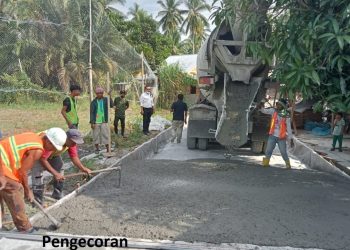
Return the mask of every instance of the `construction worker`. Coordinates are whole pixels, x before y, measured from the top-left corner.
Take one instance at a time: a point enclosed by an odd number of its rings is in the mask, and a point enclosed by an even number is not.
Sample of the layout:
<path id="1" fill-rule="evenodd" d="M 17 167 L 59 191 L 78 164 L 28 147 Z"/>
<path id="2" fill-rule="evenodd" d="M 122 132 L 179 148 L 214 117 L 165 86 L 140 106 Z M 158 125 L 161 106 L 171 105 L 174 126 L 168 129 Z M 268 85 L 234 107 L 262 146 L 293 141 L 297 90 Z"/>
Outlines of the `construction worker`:
<path id="1" fill-rule="evenodd" d="M 173 112 L 172 129 L 172 135 L 171 142 L 175 141 L 176 138 L 177 142 L 177 143 L 181 143 L 183 128 L 184 124 L 186 124 L 187 115 L 188 109 L 187 104 L 183 101 L 184 97 L 184 95 L 182 94 L 178 94 L 178 100 L 172 104 L 171 109 L 172 114 Z"/>
<path id="2" fill-rule="evenodd" d="M 108 103 L 108 98 L 104 96 L 104 89 L 101 87 L 96 87 L 95 92 L 97 97 L 91 102 L 90 107 L 90 122 L 93 134 L 93 142 L 95 145 L 96 150 L 95 151 L 98 155 L 100 151 L 99 145 L 103 143 L 106 147 L 108 154 L 109 152 L 109 138 L 110 128 L 108 123 L 109 119 L 109 108 L 113 108 L 113 103 L 110 97 L 110 103 Z"/>
<path id="3" fill-rule="evenodd" d="M 34 196 L 28 184 L 28 177 L 27 173 L 33 166 L 35 161 L 39 159 L 42 155 L 44 150 L 50 151 L 57 150 L 61 150 L 66 140 L 66 134 L 61 128 L 52 128 L 40 134 L 41 135 L 29 132 L 8 137 L 0 141 L 0 153 L 1 157 L 0 162 L 0 195 L 8 207 L 15 225 L 18 231 L 28 233 L 34 230 L 25 212 L 25 205 L 23 197 L 23 191 L 28 201 L 33 202 Z"/>
<path id="4" fill-rule="evenodd" d="M 6 182 L 6 177 L 4 175 L 4 169 L 3 171 L 2 167 L 0 167 L 0 191 L 5 188 L 7 181 Z M 0 156 L 0 165 L 2 164 L 1 159 L 1 153 Z M 1 196 L 0 198 L 1 200 Z"/>
<path id="5" fill-rule="evenodd" d="M 77 144 L 84 144 L 83 138 L 80 132 L 76 129 L 69 129 L 66 133 L 67 139 L 61 150 L 57 150 L 53 151 L 44 150 L 44 151 L 40 159 L 34 166 L 32 170 L 32 181 L 33 191 L 35 198 L 39 203 L 43 204 L 44 188 L 43 172 L 44 168 L 54 175 L 53 186 L 53 190 L 52 197 L 58 200 L 63 197 L 63 184 L 64 176 L 62 175 L 64 163 L 61 156 L 67 150 L 73 164 L 77 167 L 83 172 L 88 174 L 92 171 L 85 167 L 81 162 L 78 155 L 78 151 Z"/>
<path id="6" fill-rule="evenodd" d="M 118 124 L 120 120 L 121 128 L 121 136 L 125 138 L 125 112 L 129 107 L 129 101 L 125 99 L 126 93 L 125 89 L 120 91 L 120 96 L 115 98 L 114 103 L 115 112 L 114 127 L 115 134 L 118 135 Z"/>
<path id="7" fill-rule="evenodd" d="M 270 158 L 277 143 L 282 156 L 282 157 L 286 164 L 287 169 L 290 169 L 291 167 L 290 161 L 287 152 L 287 145 L 286 140 L 288 139 L 292 148 L 293 146 L 293 137 L 291 127 L 291 123 L 286 99 L 279 99 L 276 104 L 276 108 L 269 108 L 267 109 L 263 108 L 262 103 L 260 106 L 260 112 L 267 114 L 272 115 L 272 117 L 269 132 L 269 136 L 266 149 L 265 156 L 263 159 L 263 167 L 269 167 Z"/>
<path id="8" fill-rule="evenodd" d="M 62 108 L 61 113 L 65 120 L 68 126 L 68 128 L 73 128 L 78 129 L 79 122 L 79 118 L 77 112 L 77 104 L 76 97 L 80 95 L 81 89 L 80 85 L 72 84 L 70 87 L 70 95 L 64 99 Z"/>

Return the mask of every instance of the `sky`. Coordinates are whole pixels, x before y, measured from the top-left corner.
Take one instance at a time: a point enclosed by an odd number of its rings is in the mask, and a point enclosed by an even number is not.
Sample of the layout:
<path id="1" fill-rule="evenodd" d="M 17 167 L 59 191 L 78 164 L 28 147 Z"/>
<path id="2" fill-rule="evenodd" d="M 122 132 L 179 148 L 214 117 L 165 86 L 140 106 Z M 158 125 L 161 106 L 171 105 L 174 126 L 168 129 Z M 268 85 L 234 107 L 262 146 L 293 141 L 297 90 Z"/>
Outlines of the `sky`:
<path id="1" fill-rule="evenodd" d="M 158 13 L 161 9 L 159 4 L 157 4 L 157 0 L 126 0 L 126 2 L 124 6 L 123 6 L 119 4 L 111 4 L 112 6 L 120 11 L 125 14 L 128 12 L 129 8 L 133 7 L 134 5 L 134 3 L 138 3 L 142 9 L 146 10 L 149 13 L 156 19 L 159 20 L 159 18 L 157 18 Z M 210 14 L 210 12 L 207 12 L 203 14 L 208 18 L 209 18 Z M 211 4 L 211 0 L 209 0 L 208 3 Z M 211 23 L 211 20 L 209 20 L 209 23 Z M 213 28 L 215 27 L 211 27 L 211 31 Z"/>

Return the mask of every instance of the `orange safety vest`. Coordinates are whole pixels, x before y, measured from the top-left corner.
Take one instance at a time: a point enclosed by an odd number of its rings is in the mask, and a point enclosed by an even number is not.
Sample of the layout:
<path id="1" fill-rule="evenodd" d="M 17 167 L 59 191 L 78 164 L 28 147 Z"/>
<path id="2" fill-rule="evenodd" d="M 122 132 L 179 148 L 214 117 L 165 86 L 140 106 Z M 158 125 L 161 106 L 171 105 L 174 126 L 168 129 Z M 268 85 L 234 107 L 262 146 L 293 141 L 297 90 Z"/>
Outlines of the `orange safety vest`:
<path id="1" fill-rule="evenodd" d="M 16 181 L 20 182 L 20 177 L 18 171 L 21 167 L 22 160 L 26 152 L 30 150 L 36 150 L 38 149 L 43 150 L 43 144 L 42 140 L 40 136 L 34 133 L 28 132 L 29 133 L 24 133 L 9 137 L 4 139 L 0 141 L 0 151 L 1 157 L 0 166 L 3 170 L 5 176 Z"/>
<path id="2" fill-rule="evenodd" d="M 279 135 L 279 139 L 285 139 L 286 137 L 286 128 L 287 122 L 286 124 L 286 119 L 287 118 L 283 117 L 282 118 L 279 125 L 280 132 Z M 274 112 L 273 116 L 272 116 L 270 128 L 269 133 L 269 135 L 273 135 L 274 133 L 275 128 L 276 124 L 278 121 L 278 113 L 276 112 Z"/>

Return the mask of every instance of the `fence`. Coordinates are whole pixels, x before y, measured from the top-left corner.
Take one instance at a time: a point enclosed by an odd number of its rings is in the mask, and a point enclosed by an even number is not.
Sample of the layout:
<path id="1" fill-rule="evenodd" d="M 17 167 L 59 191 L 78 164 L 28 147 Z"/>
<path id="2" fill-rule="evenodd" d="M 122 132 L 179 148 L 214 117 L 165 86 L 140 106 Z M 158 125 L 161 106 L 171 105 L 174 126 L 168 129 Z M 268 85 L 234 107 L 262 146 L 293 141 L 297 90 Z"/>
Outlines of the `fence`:
<path id="1" fill-rule="evenodd" d="M 11 1 L 0 1 L 0 102 L 15 102 L 19 97 L 15 94 L 40 98 L 37 93 L 47 92 L 53 98 L 58 98 L 62 95 L 58 92 L 67 92 L 72 82 L 79 84 L 86 93 L 88 91 L 89 81 L 89 64 L 90 22 L 89 15 L 90 7 L 89 0 L 37 0 L 29 1 L 23 0 Z M 107 71 L 114 82 L 133 82 L 133 74 L 141 71 L 141 57 L 129 43 L 123 38 L 110 21 L 108 15 L 107 1 L 101 0 L 94 0 L 91 5 L 92 19 L 92 65 L 93 85 L 105 85 Z M 145 74 L 150 74 L 150 68 L 146 65 Z"/>

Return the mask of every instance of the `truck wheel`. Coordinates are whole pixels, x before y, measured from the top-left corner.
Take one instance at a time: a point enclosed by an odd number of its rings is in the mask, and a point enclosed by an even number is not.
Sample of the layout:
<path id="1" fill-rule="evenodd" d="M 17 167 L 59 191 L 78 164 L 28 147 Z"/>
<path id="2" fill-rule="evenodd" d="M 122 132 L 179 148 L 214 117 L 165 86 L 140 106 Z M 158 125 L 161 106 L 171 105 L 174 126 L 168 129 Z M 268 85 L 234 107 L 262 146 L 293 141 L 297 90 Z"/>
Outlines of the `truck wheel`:
<path id="1" fill-rule="evenodd" d="M 188 137 L 187 140 L 187 145 L 188 149 L 195 149 L 196 147 L 196 138 L 192 137 Z"/>
<path id="2" fill-rule="evenodd" d="M 206 138 L 199 138 L 198 141 L 198 148 L 201 150 L 207 150 L 208 144 L 208 139 Z"/>

